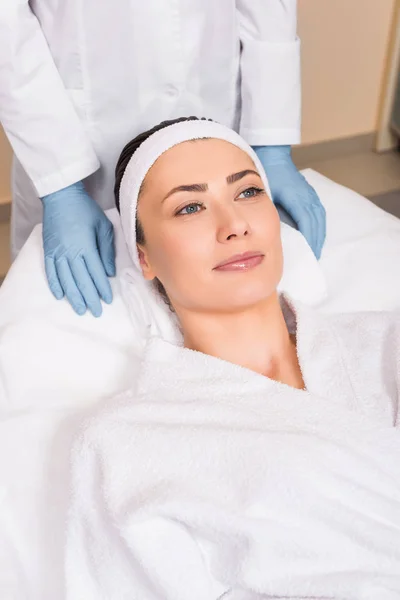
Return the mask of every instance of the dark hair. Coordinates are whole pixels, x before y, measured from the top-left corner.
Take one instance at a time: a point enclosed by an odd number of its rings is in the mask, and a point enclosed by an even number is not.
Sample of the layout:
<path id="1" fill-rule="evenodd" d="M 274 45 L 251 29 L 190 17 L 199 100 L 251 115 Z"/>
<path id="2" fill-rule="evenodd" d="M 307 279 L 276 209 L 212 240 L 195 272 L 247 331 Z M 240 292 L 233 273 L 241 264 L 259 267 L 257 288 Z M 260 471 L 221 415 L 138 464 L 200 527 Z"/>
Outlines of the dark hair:
<path id="1" fill-rule="evenodd" d="M 118 160 L 115 171 L 115 179 L 114 192 L 116 207 L 120 213 L 120 187 L 122 179 L 128 164 L 132 156 L 141 145 L 145 141 L 154 133 L 174 124 L 187 121 L 210 120 L 212 119 L 200 118 L 193 116 L 189 117 L 182 117 L 172 120 L 167 120 L 162 122 L 150 129 L 140 134 L 125 145 Z M 145 239 L 143 228 L 137 216 L 136 217 L 136 240 L 138 244 L 145 244 Z M 160 281 L 156 278 L 155 283 L 157 289 L 172 311 L 173 309 L 164 287 Z"/>
<path id="2" fill-rule="evenodd" d="M 121 182 L 127 166 L 132 156 L 141 145 L 145 141 L 154 133 L 174 124 L 187 121 L 211 120 L 212 119 L 200 118 L 191 115 L 190 117 L 182 117 L 172 120 L 166 120 L 153 127 L 153 128 L 142 133 L 126 144 L 122 151 L 117 163 L 115 170 L 115 179 L 114 192 L 116 207 L 119 212 L 120 210 L 120 197 L 119 195 Z M 139 239 L 137 243 L 141 243 Z"/>

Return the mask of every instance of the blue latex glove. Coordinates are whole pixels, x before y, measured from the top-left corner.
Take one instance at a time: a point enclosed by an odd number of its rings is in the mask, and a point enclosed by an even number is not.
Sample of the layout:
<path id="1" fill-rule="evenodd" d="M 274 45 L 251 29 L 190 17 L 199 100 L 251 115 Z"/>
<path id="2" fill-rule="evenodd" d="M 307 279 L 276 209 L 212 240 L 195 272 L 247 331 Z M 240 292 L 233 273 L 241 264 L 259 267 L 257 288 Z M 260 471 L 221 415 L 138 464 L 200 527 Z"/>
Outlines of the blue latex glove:
<path id="1" fill-rule="evenodd" d="M 303 234 L 315 255 L 319 260 L 326 235 L 326 215 L 325 210 L 316 193 L 296 167 L 291 159 L 291 146 L 255 146 L 253 147 L 265 170 L 269 182 L 274 203 L 281 206 L 292 218 L 297 225 L 299 231 Z"/>
<path id="2" fill-rule="evenodd" d="M 111 303 L 112 299 L 111 287 L 107 276 L 115 276 L 115 261 L 114 234 L 112 224 L 97 204 L 87 193 L 82 182 L 79 182 L 42 198 L 43 208 L 43 239 L 46 273 L 50 289 L 56 298 L 60 299 L 65 295 L 75 311 L 80 315 L 85 314 L 87 307 L 97 318 L 102 312 L 100 297 L 107 303 Z"/>

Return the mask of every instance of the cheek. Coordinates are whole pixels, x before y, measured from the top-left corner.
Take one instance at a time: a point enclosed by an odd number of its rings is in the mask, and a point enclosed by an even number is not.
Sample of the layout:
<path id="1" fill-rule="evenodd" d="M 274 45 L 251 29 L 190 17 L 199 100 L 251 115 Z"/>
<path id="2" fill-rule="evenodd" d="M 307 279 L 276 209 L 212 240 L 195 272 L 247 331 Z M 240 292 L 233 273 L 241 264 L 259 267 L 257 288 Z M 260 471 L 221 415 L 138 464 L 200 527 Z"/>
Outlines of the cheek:
<path id="1" fill-rule="evenodd" d="M 263 239 L 264 247 L 269 257 L 267 264 L 272 277 L 280 279 L 283 272 L 283 253 L 281 237 L 281 226 L 279 214 L 273 204 L 271 203 L 260 217 L 257 223 L 257 237 Z"/>
<path id="2" fill-rule="evenodd" d="M 269 218 L 269 229 L 268 238 L 270 241 L 271 248 L 274 252 L 276 257 L 278 270 L 282 275 L 283 267 L 283 252 L 281 234 L 281 224 L 279 214 L 274 206 Z"/>
<path id="3" fill-rule="evenodd" d="M 269 202 L 262 205 L 261 209 L 256 216 L 254 223 L 255 231 L 256 229 L 258 235 L 261 235 L 267 244 L 273 244 L 280 241 L 280 234 L 281 228 L 279 215 L 273 203 L 269 201 Z"/>
<path id="4" fill-rule="evenodd" d="M 279 248 L 282 249 L 281 238 L 281 223 L 280 219 L 279 214 L 275 208 L 274 206 L 273 213 L 273 214 L 271 218 L 271 237 L 274 241 L 274 242 L 279 244 Z"/>
<path id="5" fill-rule="evenodd" d="M 156 235 L 155 243 L 149 243 L 149 257 L 156 275 L 166 286 L 174 281 L 182 278 L 186 280 L 191 277 L 195 277 L 196 273 L 205 255 L 205 248 L 207 244 L 204 233 L 186 223 L 181 225 L 177 222 L 176 226 L 169 226 L 164 229 L 160 229 Z"/>

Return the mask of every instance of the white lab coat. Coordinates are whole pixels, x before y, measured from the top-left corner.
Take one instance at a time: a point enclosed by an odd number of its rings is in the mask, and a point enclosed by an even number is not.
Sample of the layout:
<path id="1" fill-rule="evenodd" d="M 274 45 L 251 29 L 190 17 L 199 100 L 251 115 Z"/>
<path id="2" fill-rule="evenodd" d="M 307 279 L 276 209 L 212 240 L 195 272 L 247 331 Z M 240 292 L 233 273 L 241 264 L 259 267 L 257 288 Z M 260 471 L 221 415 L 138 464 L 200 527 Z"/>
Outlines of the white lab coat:
<path id="1" fill-rule="evenodd" d="M 16 157 L 13 173 L 13 210 L 12 249 L 15 256 L 36 223 L 41 222 L 41 197 L 85 178 L 88 191 L 104 209 L 113 206 L 114 167 L 124 144 L 141 132 L 163 120 L 192 115 L 212 118 L 239 131 L 250 144 L 291 144 L 300 142 L 300 78 L 299 41 L 296 36 L 296 0 L 120 0 L 113 2 L 94 0 L 0 0 L 0 118 Z"/>

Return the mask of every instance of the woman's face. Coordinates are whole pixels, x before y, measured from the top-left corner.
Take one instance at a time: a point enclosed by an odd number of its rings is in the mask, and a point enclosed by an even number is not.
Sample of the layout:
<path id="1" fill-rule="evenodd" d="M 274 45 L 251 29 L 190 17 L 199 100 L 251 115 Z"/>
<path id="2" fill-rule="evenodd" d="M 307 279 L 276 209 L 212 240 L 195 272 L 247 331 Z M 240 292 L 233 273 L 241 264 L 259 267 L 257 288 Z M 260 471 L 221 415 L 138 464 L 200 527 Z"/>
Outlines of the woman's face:
<path id="1" fill-rule="evenodd" d="M 276 289 L 281 277 L 283 264 L 279 216 L 271 200 L 266 194 L 261 180 L 250 157 L 238 147 L 221 140 L 209 139 L 181 143 L 161 155 L 147 174 L 139 201 L 138 216 L 144 232 L 145 244 L 138 247 L 143 274 L 149 280 L 157 277 L 163 285 L 174 308 L 179 314 L 179 308 L 196 311 L 219 312 L 236 311 L 251 306 L 270 296 Z"/>

